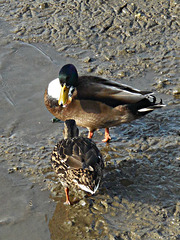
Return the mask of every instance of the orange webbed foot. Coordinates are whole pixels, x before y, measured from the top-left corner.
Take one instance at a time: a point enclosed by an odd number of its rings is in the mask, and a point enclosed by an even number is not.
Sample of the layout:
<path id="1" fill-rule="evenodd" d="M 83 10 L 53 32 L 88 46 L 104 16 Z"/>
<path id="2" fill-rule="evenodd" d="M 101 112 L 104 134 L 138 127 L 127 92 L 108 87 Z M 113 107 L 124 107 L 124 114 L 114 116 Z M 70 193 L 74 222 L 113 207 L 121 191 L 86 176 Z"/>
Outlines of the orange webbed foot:
<path id="1" fill-rule="evenodd" d="M 93 132 L 89 131 L 88 136 L 89 139 L 92 139 L 93 135 Z"/>
<path id="2" fill-rule="evenodd" d="M 109 142 L 111 139 L 109 132 L 109 128 L 105 128 L 105 138 L 101 141 L 105 142 Z"/>
<path id="3" fill-rule="evenodd" d="M 71 203 L 69 197 L 69 188 L 67 186 L 65 189 L 66 201 L 63 203 L 66 205 L 71 205 Z"/>

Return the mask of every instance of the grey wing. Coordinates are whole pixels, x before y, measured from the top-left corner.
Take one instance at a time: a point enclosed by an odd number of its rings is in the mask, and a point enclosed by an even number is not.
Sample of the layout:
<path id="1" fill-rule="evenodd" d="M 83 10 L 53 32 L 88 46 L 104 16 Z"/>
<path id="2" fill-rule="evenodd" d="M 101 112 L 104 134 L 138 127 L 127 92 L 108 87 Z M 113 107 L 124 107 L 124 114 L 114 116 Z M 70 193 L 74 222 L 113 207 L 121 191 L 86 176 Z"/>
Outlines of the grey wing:
<path id="1" fill-rule="evenodd" d="M 114 105 L 133 103 L 135 103 L 145 98 L 151 94 L 153 94 L 152 92 L 148 91 L 141 91 L 137 89 L 124 84 L 120 84 L 116 82 L 96 77 L 87 76 L 83 76 L 79 78 L 80 82 L 80 86 L 78 88 L 79 94 L 78 92 L 78 97 L 81 99 L 85 99 L 98 100 L 102 102 L 105 102 L 106 104 L 114 102 L 113 106 Z"/>

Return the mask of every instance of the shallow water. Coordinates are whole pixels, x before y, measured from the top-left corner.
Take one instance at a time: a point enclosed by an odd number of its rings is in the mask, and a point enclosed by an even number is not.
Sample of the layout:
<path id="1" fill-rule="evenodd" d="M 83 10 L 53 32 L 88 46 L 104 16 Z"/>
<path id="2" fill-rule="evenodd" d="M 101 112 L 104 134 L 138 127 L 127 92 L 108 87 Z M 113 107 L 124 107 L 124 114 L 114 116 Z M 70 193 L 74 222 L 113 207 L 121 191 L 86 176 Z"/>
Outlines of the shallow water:
<path id="1" fill-rule="evenodd" d="M 101 142 L 105 130 L 100 130 L 95 133 L 94 139 L 102 153 L 106 164 L 104 178 L 97 194 L 91 197 L 84 197 L 81 193 L 70 191 L 70 198 L 76 197 L 79 201 L 71 207 L 63 205 L 65 199 L 64 192 L 50 166 L 50 156 L 53 146 L 62 136 L 63 122 L 51 123 L 52 116 L 44 106 L 43 98 L 44 90 L 50 80 L 57 77 L 59 67 L 68 62 L 75 63 L 81 75 L 97 64 L 108 66 L 108 62 L 98 58 L 87 65 L 82 59 L 91 55 L 92 51 L 84 51 L 82 55 L 77 53 L 82 51 L 81 47 L 72 48 L 72 52 L 68 55 L 68 50 L 59 52 L 49 44 L 31 43 L 16 41 L 10 42 L 11 34 L 11 26 L 8 22 L 1 19 L 1 30 L 0 61 L 1 65 L 0 86 L 0 100 L 1 104 L 0 113 L 0 140 L 1 144 L 0 161 L 0 201 L 1 205 L 0 214 L 0 229 L 2 239 L 124 239 L 178 239 L 180 235 L 179 229 L 180 199 L 179 189 L 180 185 L 179 166 L 180 114 L 178 99 L 174 99 L 172 91 L 168 91 L 162 86 L 156 87 L 158 78 L 167 75 L 174 69 L 170 67 L 176 65 L 177 57 L 176 53 L 172 51 L 168 54 L 169 58 L 164 57 L 160 64 L 157 72 L 154 70 L 159 58 L 151 59 L 153 67 L 147 68 L 140 63 L 141 69 L 138 76 L 130 74 L 120 80 L 137 88 L 154 90 L 156 95 L 166 103 L 167 107 L 156 111 L 139 120 L 109 129 L 113 140 L 107 145 Z M 172 90 L 172 86 L 177 86 L 177 73 L 175 70 L 171 83 L 167 88 Z M 114 77 L 119 82 L 116 74 L 105 71 L 103 77 Z M 80 128 L 81 135 L 87 135 L 87 130 Z M 133 60 L 133 56 L 128 64 L 132 70 Z M 72 54 L 81 56 L 80 60 L 73 58 Z M 167 72 L 160 74 L 165 65 Z M 118 64 L 116 60 L 114 64 Z"/>

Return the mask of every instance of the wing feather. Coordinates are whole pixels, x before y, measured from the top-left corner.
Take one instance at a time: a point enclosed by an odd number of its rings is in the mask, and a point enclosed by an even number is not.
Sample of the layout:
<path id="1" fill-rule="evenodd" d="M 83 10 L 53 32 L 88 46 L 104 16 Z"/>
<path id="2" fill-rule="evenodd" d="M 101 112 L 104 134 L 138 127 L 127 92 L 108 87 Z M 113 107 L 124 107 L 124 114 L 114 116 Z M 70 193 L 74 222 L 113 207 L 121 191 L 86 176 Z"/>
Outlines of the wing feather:
<path id="1" fill-rule="evenodd" d="M 83 77 L 79 77 L 79 82 L 77 91 L 78 93 L 78 99 L 86 99 L 97 100 L 107 104 L 111 106 L 117 106 L 121 104 L 135 103 L 145 98 L 151 94 L 153 94 L 152 92 L 148 91 L 141 91 L 137 89 L 124 84 L 120 84 L 114 81 L 112 81 L 96 77 L 88 76 L 81 76 Z"/>

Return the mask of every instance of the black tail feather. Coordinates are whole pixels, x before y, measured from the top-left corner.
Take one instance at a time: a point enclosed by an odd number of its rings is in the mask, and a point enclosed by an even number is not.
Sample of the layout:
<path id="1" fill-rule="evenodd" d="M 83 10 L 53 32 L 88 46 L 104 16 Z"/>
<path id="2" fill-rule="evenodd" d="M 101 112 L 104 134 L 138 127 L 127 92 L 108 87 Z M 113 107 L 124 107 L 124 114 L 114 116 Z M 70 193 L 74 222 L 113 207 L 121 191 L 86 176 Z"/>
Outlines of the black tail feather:
<path id="1" fill-rule="evenodd" d="M 158 108 L 161 108 L 165 106 L 162 102 L 162 98 L 158 104 L 156 101 L 156 97 L 152 95 L 150 95 L 149 98 L 145 98 L 136 103 L 132 104 L 130 104 L 128 105 L 128 109 L 135 115 L 140 117 L 145 115 L 154 110 Z M 150 97 L 152 101 L 149 100 Z"/>

